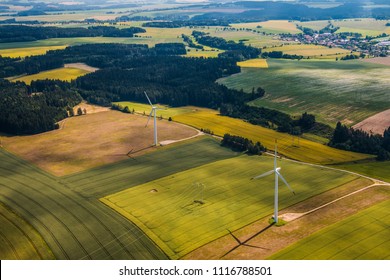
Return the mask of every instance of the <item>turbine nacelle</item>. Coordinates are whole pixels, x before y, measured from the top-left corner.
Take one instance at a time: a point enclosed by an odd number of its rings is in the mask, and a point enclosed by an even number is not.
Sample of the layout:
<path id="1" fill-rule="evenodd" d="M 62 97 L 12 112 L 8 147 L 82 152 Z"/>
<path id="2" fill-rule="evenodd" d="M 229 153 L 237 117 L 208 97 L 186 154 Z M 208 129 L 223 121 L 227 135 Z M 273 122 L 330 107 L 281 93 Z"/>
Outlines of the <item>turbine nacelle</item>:
<path id="1" fill-rule="evenodd" d="M 151 106 L 152 109 L 151 110 L 146 124 L 145 126 L 146 128 L 148 124 L 152 115 L 153 115 L 154 119 L 154 145 L 156 146 L 158 145 L 157 134 L 157 130 L 156 115 L 156 111 L 159 110 L 163 110 L 153 105 L 145 91 L 144 92 L 144 93 L 148 101 Z"/>

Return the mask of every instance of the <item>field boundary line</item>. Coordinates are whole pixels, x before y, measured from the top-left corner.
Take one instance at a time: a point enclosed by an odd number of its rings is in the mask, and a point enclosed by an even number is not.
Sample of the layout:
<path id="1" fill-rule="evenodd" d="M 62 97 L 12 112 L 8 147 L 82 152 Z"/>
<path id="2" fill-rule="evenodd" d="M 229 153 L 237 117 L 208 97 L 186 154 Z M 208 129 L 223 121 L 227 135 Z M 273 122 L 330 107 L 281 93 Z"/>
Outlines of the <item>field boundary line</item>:
<path id="1" fill-rule="evenodd" d="M 345 195 L 331 201 L 313 209 L 302 213 L 286 213 L 281 215 L 280 217 L 286 221 L 288 222 L 297 219 L 321 209 L 326 207 L 332 204 L 345 198 L 361 192 L 374 187 L 377 186 L 390 186 L 388 183 L 384 184 L 379 183 L 375 182 L 375 183 L 357 190 Z"/>

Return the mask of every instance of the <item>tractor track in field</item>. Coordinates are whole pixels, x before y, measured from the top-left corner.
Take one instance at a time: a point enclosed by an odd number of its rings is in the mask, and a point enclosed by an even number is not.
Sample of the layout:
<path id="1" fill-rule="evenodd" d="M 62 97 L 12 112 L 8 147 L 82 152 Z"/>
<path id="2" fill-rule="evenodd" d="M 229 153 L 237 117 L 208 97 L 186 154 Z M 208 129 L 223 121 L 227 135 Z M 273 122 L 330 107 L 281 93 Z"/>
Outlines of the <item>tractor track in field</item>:
<path id="1" fill-rule="evenodd" d="M 10 219 L 2 213 L 0 213 L 1 216 L 12 224 L 23 234 L 34 249 L 37 254 L 38 255 L 40 259 L 44 259 L 42 254 L 41 254 L 39 249 L 36 247 L 35 243 L 31 238 L 19 225 L 15 223 Z M 7 239 L 3 234 L 1 231 L 0 233 L 3 237 Z M 14 246 L 11 247 L 14 248 Z M 20 257 L 19 259 L 21 259 Z"/>
<path id="2" fill-rule="evenodd" d="M 114 259 L 114 258 L 107 250 L 96 235 L 93 232 L 93 231 L 86 226 L 79 217 L 77 217 L 74 213 L 69 211 L 66 207 L 58 203 L 57 201 L 43 193 L 43 192 L 39 190 L 34 188 L 33 191 L 39 193 L 42 197 L 50 200 L 57 206 L 74 218 L 77 222 L 85 228 L 85 229 L 93 238 L 100 246 L 99 250 L 103 250 L 109 258 Z M 109 233 L 114 240 L 116 240 L 121 247 L 125 251 L 130 255 L 132 255 L 125 247 L 122 242 L 120 242 L 112 231 L 105 225 L 101 221 L 98 217 L 85 207 L 74 199 L 70 197 L 64 193 L 55 188 L 50 190 L 52 190 L 65 197 L 70 201 L 85 211 L 89 215 L 94 217 L 97 222 Z M 31 180 L 35 180 L 41 183 L 46 186 L 46 184 L 35 178 L 29 177 L 31 176 L 23 175 Z M 29 188 L 24 183 L 20 182 L 18 183 L 24 186 L 24 187 Z M 56 216 L 51 212 L 50 212 L 52 216 Z M 71 232 L 69 228 L 66 226 L 69 232 Z M 65 227 L 65 225 L 61 220 L 61 222 Z M 74 238 L 78 239 L 74 235 Z"/>
<path id="3" fill-rule="evenodd" d="M 3 196 L 19 209 L 21 209 L 29 216 L 34 220 L 41 226 L 42 226 L 51 237 L 62 253 L 65 257 L 65 259 L 70 259 L 69 255 L 68 254 L 65 249 L 64 249 L 54 233 L 40 220 L 36 218 L 34 214 L 31 213 L 31 211 L 27 210 L 26 207 L 21 206 L 20 204 L 13 199 L 9 197 L 3 195 Z M 35 227 L 47 243 L 47 240 L 41 230 L 39 230 L 39 226 Z M 33 226 L 34 223 L 29 223 Z M 50 246 L 51 250 L 52 249 L 54 247 Z M 0 186 L 5 186 L 2 184 L 0 184 Z"/>
<path id="4" fill-rule="evenodd" d="M 4 235 L 0 230 L 0 235 L 1 237 L 12 251 L 17 260 L 21 260 L 21 258 L 18 253 L 17 251 L 13 245 L 13 243 L 8 239 L 6 235 Z"/>
<path id="5" fill-rule="evenodd" d="M 30 201 L 37 206 L 41 208 L 47 213 L 51 215 L 53 219 L 59 223 L 69 234 L 72 239 L 76 242 L 85 255 L 88 255 L 90 259 L 92 259 L 84 247 L 77 238 L 67 225 L 59 218 L 51 211 L 42 205 L 32 198 L 27 196 L 21 192 L 10 187 L 3 185 L 2 186 L 12 191 L 17 193 L 21 196 L 26 198 L 29 202 Z M 3 197 L 7 195 L 2 192 Z M 28 211 L 30 215 L 34 215 L 29 211 Z"/>
<path id="6" fill-rule="evenodd" d="M 47 183 L 43 182 L 41 176 L 47 176 L 47 174 L 40 172 L 39 176 L 31 176 L 24 174 L 23 176 L 30 181 L 35 181 L 48 188 L 49 193 L 44 192 L 34 185 L 30 186 L 23 183 L 21 178 L 16 178 L 13 180 L 24 188 L 41 196 L 40 202 L 31 198 L 35 195 L 30 196 L 20 192 L 12 187 L 4 186 L 10 190 L 17 193 L 19 197 L 23 197 L 30 200 L 35 205 L 41 207 L 41 211 L 45 211 L 65 228 L 75 242 L 77 243 L 84 253 L 81 259 L 92 259 L 94 254 L 104 252 L 106 257 L 93 257 L 99 259 L 116 259 L 115 255 L 120 258 L 131 259 L 136 259 L 140 257 L 132 253 L 128 247 L 136 241 L 139 241 L 140 245 L 134 244 L 133 246 L 138 253 L 148 258 L 152 256 L 158 257 L 159 253 L 151 249 L 149 244 L 145 243 L 144 235 L 133 226 L 120 219 L 111 213 L 107 213 L 100 205 L 98 201 L 94 202 L 87 200 L 85 201 L 90 207 L 85 206 L 72 196 L 72 193 L 82 199 L 84 198 L 77 193 L 73 191 L 56 178 L 53 178 L 61 188 L 50 187 Z M 62 213 L 67 213 L 72 219 L 76 220 L 78 225 L 82 225 L 86 232 L 95 240 L 98 245 L 88 253 L 82 244 L 82 240 L 78 239 L 67 225 L 66 221 L 62 222 L 60 218 L 53 212 L 41 205 L 45 204 L 44 200 L 48 200 Z M 6 195 L 2 192 L 5 198 L 11 201 L 35 220 L 50 234 L 56 244 L 62 252 L 66 259 L 75 259 L 75 257 L 71 257 L 61 245 L 62 237 L 58 238 L 58 233 L 52 231 L 37 217 L 36 213 L 33 213 L 16 201 Z M 62 205 L 59 201 L 49 196 L 55 192 L 54 197 L 59 196 L 63 196 L 66 200 L 60 200 L 71 203 L 76 207 Z M 96 226 L 100 228 L 100 232 L 106 241 L 101 241 L 96 235 Z M 83 216 L 85 220 L 92 218 L 95 222 L 89 226 L 83 222 Z M 74 211 L 72 212 L 68 209 L 75 209 L 82 210 L 80 215 L 76 215 Z M 3 167 L 2 169 L 11 174 L 14 174 L 9 168 Z M 110 223 L 115 230 L 116 234 L 110 227 Z M 127 237 L 125 245 L 123 238 Z M 111 248 L 111 253 L 106 249 Z M 62 258 L 57 253 L 56 256 Z M 147 252 L 146 255 L 142 251 Z M 93 213 L 96 212 L 101 215 Z"/>

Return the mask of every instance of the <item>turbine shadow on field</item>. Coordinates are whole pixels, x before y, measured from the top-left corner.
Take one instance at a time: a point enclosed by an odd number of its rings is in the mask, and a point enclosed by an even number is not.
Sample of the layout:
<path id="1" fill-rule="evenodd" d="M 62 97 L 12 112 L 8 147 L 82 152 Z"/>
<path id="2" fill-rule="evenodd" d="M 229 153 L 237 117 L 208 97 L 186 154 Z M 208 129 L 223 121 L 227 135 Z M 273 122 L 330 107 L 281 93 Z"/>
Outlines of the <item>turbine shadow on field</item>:
<path id="1" fill-rule="evenodd" d="M 237 241 L 238 245 L 237 245 L 230 250 L 221 257 L 222 258 L 224 257 L 235 250 L 241 246 L 245 246 L 255 248 L 266 250 L 270 250 L 270 249 L 263 247 L 246 244 L 248 242 L 259 235 L 264 232 L 270 228 L 275 224 L 273 223 L 272 223 L 255 234 L 244 241 L 242 242 L 235 236 L 233 234 L 230 230 L 228 230 L 229 234 Z"/>
<path id="2" fill-rule="evenodd" d="M 126 156 L 134 160 L 136 160 L 136 158 L 132 157 L 132 155 L 149 149 L 153 147 L 153 145 L 150 146 L 136 150 L 134 152 L 134 148 L 129 151 L 129 152 L 121 154 L 114 154 L 111 156 L 117 156 L 119 157 Z"/>

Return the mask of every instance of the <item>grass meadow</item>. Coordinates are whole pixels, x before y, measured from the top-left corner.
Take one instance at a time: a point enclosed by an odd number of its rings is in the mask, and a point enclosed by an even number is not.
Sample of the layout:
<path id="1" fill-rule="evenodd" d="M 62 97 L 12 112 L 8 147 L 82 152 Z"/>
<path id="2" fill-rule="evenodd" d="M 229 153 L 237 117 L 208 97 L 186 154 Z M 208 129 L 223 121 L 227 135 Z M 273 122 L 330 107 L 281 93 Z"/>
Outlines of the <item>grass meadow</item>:
<path id="1" fill-rule="evenodd" d="M 265 156 L 243 156 L 219 161 L 178 173 L 104 197 L 101 201 L 135 223 L 172 259 L 176 259 L 209 242 L 240 228 L 272 213 L 273 207 L 274 177 L 270 176 L 260 180 L 250 180 L 255 176 L 273 168 L 273 158 Z M 341 172 L 319 168 L 283 160 L 278 163 L 282 168 L 283 175 L 298 195 L 294 195 L 281 183 L 279 200 L 281 209 L 315 195 L 344 184 L 357 178 L 357 176 Z"/>
<path id="2" fill-rule="evenodd" d="M 59 68 L 51 70 L 45 71 L 43 71 L 37 74 L 23 76 L 14 78 L 10 78 L 9 80 L 14 82 L 19 81 L 25 82 L 26 84 L 30 85 L 33 80 L 57 79 L 59 80 L 68 81 L 74 80 L 78 77 L 90 73 L 90 72 L 83 69 L 76 68 L 72 68 L 62 67 L 64 68 Z"/>
<path id="3" fill-rule="evenodd" d="M 318 121 L 334 126 L 339 121 L 352 125 L 361 121 L 370 116 L 389 108 L 390 104 L 389 93 L 387 89 L 388 79 L 390 75 L 390 67 L 382 65 L 367 63 L 360 61 L 337 62 L 304 60 L 298 61 L 267 59 L 269 69 L 254 69 L 244 68 L 241 73 L 217 80 L 218 82 L 235 89 L 251 92 L 253 87 L 262 87 L 267 92 L 265 96 L 250 103 L 255 106 L 261 106 L 279 110 L 294 115 L 299 115 L 305 112 L 315 114 Z"/>
<path id="4" fill-rule="evenodd" d="M 287 260 L 291 259 L 308 260 L 316 259 L 327 260 L 349 260 L 353 259 L 358 260 L 375 260 L 390 259 L 390 254 L 389 250 L 390 244 L 390 228 L 389 230 L 390 218 L 388 211 L 390 204 L 390 200 L 386 201 L 371 207 L 326 228 L 294 244 L 274 255 L 269 258 L 274 259 Z"/>

